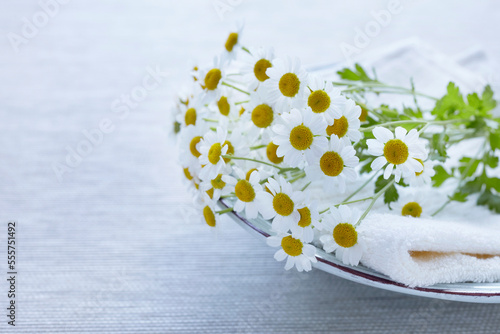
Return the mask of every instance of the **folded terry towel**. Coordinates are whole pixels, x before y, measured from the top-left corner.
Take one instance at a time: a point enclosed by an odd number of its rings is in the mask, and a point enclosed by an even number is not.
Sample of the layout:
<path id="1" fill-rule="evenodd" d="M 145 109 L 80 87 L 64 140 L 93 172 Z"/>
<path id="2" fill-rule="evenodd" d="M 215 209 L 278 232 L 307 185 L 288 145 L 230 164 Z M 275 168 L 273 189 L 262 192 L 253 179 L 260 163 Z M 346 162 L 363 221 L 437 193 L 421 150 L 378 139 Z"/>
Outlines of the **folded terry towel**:
<path id="1" fill-rule="evenodd" d="M 438 283 L 475 282 L 500 282 L 500 217 L 494 217 L 486 218 L 478 224 L 420 218 L 397 217 L 389 214 L 371 214 L 360 227 L 360 233 L 365 241 L 365 251 L 361 261 L 366 266 L 376 270 L 390 277 L 395 280 L 410 286 L 424 286 Z"/>

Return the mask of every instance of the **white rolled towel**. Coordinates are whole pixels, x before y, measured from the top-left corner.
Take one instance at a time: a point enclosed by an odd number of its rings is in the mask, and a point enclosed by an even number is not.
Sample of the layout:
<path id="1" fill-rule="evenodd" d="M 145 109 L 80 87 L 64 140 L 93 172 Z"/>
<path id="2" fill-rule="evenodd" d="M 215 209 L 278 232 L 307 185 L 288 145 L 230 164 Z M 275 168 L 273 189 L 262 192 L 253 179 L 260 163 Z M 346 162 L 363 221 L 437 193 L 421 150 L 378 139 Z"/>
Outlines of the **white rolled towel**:
<path id="1" fill-rule="evenodd" d="M 440 283 L 473 282 L 500 282 L 500 217 L 496 215 L 479 215 L 481 221 L 473 222 L 463 222 L 418 218 L 409 218 L 386 214 L 374 214 L 367 218 L 360 227 L 359 233 L 363 236 L 365 250 L 361 260 L 362 264 L 384 274 L 397 281 L 412 287 L 417 286 L 424 286 Z"/>

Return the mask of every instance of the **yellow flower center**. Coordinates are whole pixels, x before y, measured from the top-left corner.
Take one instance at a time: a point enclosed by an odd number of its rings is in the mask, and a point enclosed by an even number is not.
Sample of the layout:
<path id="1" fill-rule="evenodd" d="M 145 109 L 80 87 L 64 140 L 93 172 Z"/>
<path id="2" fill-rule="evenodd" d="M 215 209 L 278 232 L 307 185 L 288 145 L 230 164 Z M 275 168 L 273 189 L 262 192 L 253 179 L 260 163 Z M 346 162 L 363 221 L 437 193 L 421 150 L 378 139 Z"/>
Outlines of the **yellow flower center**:
<path id="1" fill-rule="evenodd" d="M 230 111 L 230 106 L 227 100 L 227 97 L 224 96 L 223 95 L 217 103 L 219 111 L 222 115 L 227 116 L 229 116 L 228 115 Z"/>
<path id="2" fill-rule="evenodd" d="M 300 85 L 300 81 L 295 73 L 285 73 L 281 78 L 279 82 L 279 88 L 282 94 L 287 97 L 294 97 L 299 91 Z"/>
<path id="3" fill-rule="evenodd" d="M 416 172 L 416 176 L 420 176 L 424 171 L 424 164 L 422 160 L 417 158 L 414 159 L 416 160 L 422 164 L 422 171 L 418 172 Z"/>
<path id="4" fill-rule="evenodd" d="M 325 91 L 321 90 L 317 90 L 312 92 L 309 96 L 308 101 L 308 105 L 312 110 L 313 112 L 318 113 L 322 113 L 326 111 L 329 107 L 330 106 L 331 100 L 329 96 Z"/>
<path id="5" fill-rule="evenodd" d="M 205 79 L 205 88 L 209 90 L 215 90 L 217 87 L 222 77 L 222 74 L 220 70 L 216 68 L 212 69 L 206 74 Z"/>
<path id="6" fill-rule="evenodd" d="M 223 145 L 223 146 L 226 145 L 228 146 L 226 154 L 229 155 L 233 155 L 234 153 L 234 148 L 232 144 L 228 141 L 226 140 Z M 229 158 L 223 158 L 226 163 L 228 163 L 231 159 Z"/>
<path id="7" fill-rule="evenodd" d="M 308 149 L 311 145 L 313 141 L 313 135 L 310 129 L 307 127 L 303 125 L 299 125 L 292 129 L 291 133 L 290 134 L 290 142 L 293 147 L 298 150 L 304 150 Z"/>
<path id="8" fill-rule="evenodd" d="M 235 188 L 235 193 L 238 199 L 244 202 L 251 202 L 254 200 L 255 196 L 255 191 L 250 183 L 246 180 L 239 180 L 236 185 Z"/>
<path id="9" fill-rule="evenodd" d="M 209 199 L 213 199 L 214 191 L 214 189 L 212 188 L 208 190 L 207 189 L 206 194 L 211 198 Z"/>
<path id="10" fill-rule="evenodd" d="M 195 125 L 197 116 L 196 111 L 194 108 L 190 108 L 186 111 L 185 116 L 185 122 L 186 126 L 191 125 Z"/>
<path id="11" fill-rule="evenodd" d="M 334 120 L 334 124 L 330 126 L 327 127 L 326 131 L 328 136 L 330 136 L 333 134 L 337 135 L 340 138 L 344 137 L 346 134 L 348 130 L 349 124 L 347 118 L 344 116 L 340 117 L 342 118 L 336 119 Z"/>
<path id="12" fill-rule="evenodd" d="M 185 176 L 188 180 L 192 180 L 193 178 L 188 168 L 184 168 L 183 171 Z"/>
<path id="13" fill-rule="evenodd" d="M 230 33 L 227 40 L 225 44 L 225 49 L 229 52 L 231 52 L 238 41 L 238 33 L 233 33 Z"/>
<path id="14" fill-rule="evenodd" d="M 281 244 L 282 247 L 286 254 L 287 254 L 294 257 L 298 256 L 302 254 L 303 244 L 299 239 L 296 239 L 291 236 L 287 236 L 282 239 Z"/>
<path id="15" fill-rule="evenodd" d="M 247 182 L 249 180 L 251 175 L 254 171 L 259 171 L 255 168 L 251 169 L 246 173 L 246 178 Z"/>
<path id="16" fill-rule="evenodd" d="M 361 113 L 359 117 L 360 122 L 366 122 L 368 116 L 368 112 L 367 109 L 364 108 L 360 106 L 361 108 Z"/>
<path id="17" fill-rule="evenodd" d="M 215 227 L 216 225 L 216 221 L 215 216 L 213 212 L 209 206 L 205 206 L 205 207 L 203 210 L 203 212 L 204 218 L 208 226 Z"/>
<path id="18" fill-rule="evenodd" d="M 336 243 L 340 246 L 344 248 L 349 248 L 354 246 L 357 242 L 357 233 L 353 225 L 346 223 L 341 223 L 336 226 L 333 231 L 333 237 Z"/>
<path id="19" fill-rule="evenodd" d="M 300 215 L 300 219 L 298 223 L 299 226 L 303 228 L 304 228 L 310 225 L 312 221 L 311 218 L 311 213 L 309 209 L 310 208 L 305 207 L 304 208 L 298 209 L 298 211 Z"/>
<path id="20" fill-rule="evenodd" d="M 283 161 L 284 157 L 278 157 L 277 154 L 277 150 L 279 146 L 274 144 L 273 142 L 270 142 L 267 147 L 266 152 L 267 157 L 271 162 L 275 164 L 279 164 Z"/>
<path id="21" fill-rule="evenodd" d="M 201 136 L 197 136 L 193 138 L 190 143 L 190 151 L 193 156 L 197 158 L 201 155 L 199 151 L 197 150 L 196 146 L 200 141 L 202 138 Z"/>
<path id="22" fill-rule="evenodd" d="M 279 193 L 274 196 L 273 203 L 273 207 L 277 214 L 281 215 L 282 216 L 288 216 L 293 212 L 294 208 L 294 203 L 290 198 L 289 196 L 283 193 Z"/>
<path id="23" fill-rule="evenodd" d="M 391 139 L 385 144 L 384 149 L 384 155 L 388 162 L 397 165 L 404 163 L 407 159 L 409 155 L 408 146 L 404 142 L 399 139 Z"/>
<path id="24" fill-rule="evenodd" d="M 269 79 L 269 77 L 266 73 L 267 69 L 271 67 L 273 67 L 272 66 L 271 62 L 266 59 L 259 59 L 261 60 L 257 61 L 254 67 L 254 72 L 255 76 L 258 80 L 262 82 L 268 79 Z"/>
<path id="25" fill-rule="evenodd" d="M 212 180 L 211 179 L 211 184 L 214 189 L 222 189 L 224 188 L 226 184 L 222 179 L 222 174 L 218 174 L 216 178 Z"/>
<path id="26" fill-rule="evenodd" d="M 422 212 L 422 207 L 416 202 L 408 202 L 402 209 L 402 213 L 400 213 L 404 216 L 411 216 L 417 218 L 421 216 Z"/>
<path id="27" fill-rule="evenodd" d="M 245 112 L 245 108 L 241 107 L 240 112 L 239 110 L 239 115 L 241 118 L 241 115 Z"/>
<path id="28" fill-rule="evenodd" d="M 216 164 L 219 162 L 221 156 L 221 152 L 222 148 L 220 143 L 214 143 L 210 148 L 208 154 L 208 158 L 209 162 L 215 165 Z"/>
<path id="29" fill-rule="evenodd" d="M 324 174 L 328 176 L 333 177 L 338 176 L 342 171 L 344 167 L 344 163 L 343 160 L 338 153 L 331 151 L 327 151 L 329 152 L 324 153 L 320 160 L 320 167 Z"/>
<path id="30" fill-rule="evenodd" d="M 254 108 L 251 115 L 252 121 L 257 127 L 261 128 L 265 128 L 269 126 L 272 122 L 274 117 L 272 108 L 269 106 L 265 104 L 260 104 Z"/>

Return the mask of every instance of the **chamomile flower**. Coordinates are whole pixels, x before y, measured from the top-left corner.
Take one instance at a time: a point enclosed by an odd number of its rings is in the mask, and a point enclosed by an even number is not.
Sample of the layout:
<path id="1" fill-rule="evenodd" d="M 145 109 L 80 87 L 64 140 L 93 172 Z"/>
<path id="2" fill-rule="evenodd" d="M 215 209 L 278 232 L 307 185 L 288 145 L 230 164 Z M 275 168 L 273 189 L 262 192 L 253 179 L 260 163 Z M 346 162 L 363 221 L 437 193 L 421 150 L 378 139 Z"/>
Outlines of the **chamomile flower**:
<path id="1" fill-rule="evenodd" d="M 344 107 L 346 98 L 343 96 L 338 88 L 334 88 L 332 84 L 317 77 L 311 77 L 309 81 L 309 85 L 306 91 L 307 104 L 313 112 L 318 114 L 323 115 L 328 125 L 334 125 L 334 119 L 342 118 L 341 108 Z"/>
<path id="2" fill-rule="evenodd" d="M 353 142 L 358 142 L 362 137 L 360 130 L 359 132 L 360 125 L 360 121 L 361 109 L 353 100 L 349 99 L 345 99 L 343 107 L 339 108 L 340 112 L 340 116 L 335 118 L 333 124 L 326 127 L 326 132 L 328 136 L 335 135 L 340 138 L 347 138 Z"/>
<path id="3" fill-rule="evenodd" d="M 266 156 L 269 161 L 277 165 L 278 165 L 283 162 L 284 159 L 282 155 L 280 158 L 277 154 L 277 149 L 278 151 L 279 146 L 275 144 L 272 141 L 268 143 L 266 147 Z"/>
<path id="4" fill-rule="evenodd" d="M 281 176 L 277 177 L 269 178 L 265 186 L 270 191 L 262 194 L 259 209 L 264 219 L 272 219 L 272 227 L 274 231 L 281 233 L 286 233 L 291 227 L 299 222 L 301 216 L 298 210 L 304 206 L 303 202 L 305 198 L 304 194 L 300 191 L 294 191 L 292 185 Z M 312 241 L 312 239 L 307 241 Z"/>
<path id="5" fill-rule="evenodd" d="M 239 109 L 237 105 L 235 105 L 235 101 L 237 97 L 233 89 L 224 86 L 220 88 L 220 93 L 215 100 L 210 103 L 209 107 L 211 114 L 209 118 L 217 120 L 226 127 L 228 122 L 239 118 Z"/>
<path id="6" fill-rule="evenodd" d="M 222 177 L 229 174 L 231 171 L 231 167 L 227 166 L 220 171 L 220 172 L 215 178 L 208 180 L 201 181 L 199 188 L 201 193 L 207 196 L 213 201 L 215 202 L 219 200 L 222 195 L 228 195 L 231 191 L 231 186 L 222 180 Z"/>
<path id="7" fill-rule="evenodd" d="M 181 127 L 187 127 L 191 125 L 196 125 L 202 118 L 208 114 L 208 110 L 204 106 L 199 98 L 195 97 L 194 98 L 188 99 L 184 103 L 180 105 L 180 113 L 176 116 L 176 121 L 181 124 Z"/>
<path id="8" fill-rule="evenodd" d="M 434 197 L 432 201 L 429 198 L 428 193 L 426 194 L 412 190 L 413 191 L 402 192 L 399 199 L 393 206 L 393 212 L 398 215 L 409 217 L 418 218 L 430 218 L 432 213 L 442 204 L 435 201 Z"/>
<path id="9" fill-rule="evenodd" d="M 195 207 L 201 212 L 198 216 L 201 222 L 206 224 L 210 227 L 215 229 L 220 216 L 216 211 L 216 205 L 214 201 L 210 200 L 205 200 L 205 198 L 195 201 Z"/>
<path id="10" fill-rule="evenodd" d="M 378 157 L 372 162 L 371 167 L 375 172 L 387 164 L 384 174 L 384 178 L 387 179 L 394 173 L 396 182 L 400 182 L 401 176 L 408 177 L 414 177 L 416 173 L 423 171 L 423 165 L 417 159 L 424 160 L 428 157 L 423 145 L 418 139 L 418 131 L 414 129 L 407 133 L 407 130 L 402 127 L 395 128 L 395 135 L 388 129 L 381 127 L 377 127 L 372 131 L 376 139 L 367 139 L 368 149 L 368 153 Z"/>
<path id="11" fill-rule="evenodd" d="M 282 247 L 274 254 L 274 258 L 278 261 L 282 261 L 286 259 L 285 269 L 288 270 L 295 266 L 299 272 L 306 271 L 310 271 L 312 267 L 311 263 L 316 263 L 317 261 L 315 256 L 316 248 L 312 245 L 299 238 L 295 238 L 291 235 L 287 234 L 280 234 L 276 236 L 267 237 L 267 244 L 272 247 Z"/>
<path id="12" fill-rule="evenodd" d="M 201 123 L 195 126 L 190 126 L 181 129 L 179 136 L 179 156 L 180 164 L 186 168 L 191 176 L 198 176 L 201 170 L 201 165 L 198 158 L 200 157 L 200 144 L 204 136 L 209 129 L 205 123 Z"/>
<path id="13" fill-rule="evenodd" d="M 357 212 L 352 211 L 348 206 L 342 205 L 337 208 L 333 207 L 328 214 L 324 215 L 322 220 L 324 231 L 325 233 L 319 237 L 324 249 L 327 253 L 335 252 L 336 257 L 344 263 L 355 266 L 358 265 L 363 253 L 364 249 L 362 240 L 356 229 L 355 225 L 359 217 Z"/>
<path id="14" fill-rule="evenodd" d="M 434 161 L 430 160 L 423 161 L 420 159 L 415 159 L 423 165 L 423 170 L 420 172 L 416 172 L 414 177 L 405 178 L 405 182 L 410 184 L 410 186 L 415 187 L 419 187 L 425 185 L 430 185 L 431 183 L 431 179 L 435 174 L 434 166 L 437 164 Z"/>
<path id="15" fill-rule="evenodd" d="M 263 135 L 265 141 L 269 141 L 272 127 L 276 122 L 278 115 L 274 110 L 272 104 L 267 102 L 255 93 L 250 94 L 250 102 L 245 107 L 247 111 L 242 118 L 243 122 L 249 125 L 248 133 L 251 138 L 257 138 L 261 135 Z"/>
<path id="16" fill-rule="evenodd" d="M 210 180 L 215 178 L 226 165 L 226 161 L 222 156 L 228 152 L 229 145 L 225 144 L 227 135 L 227 130 L 224 130 L 220 127 L 218 127 L 216 132 L 210 131 L 204 135 L 200 142 L 200 147 L 199 151 L 200 155 L 198 159 L 201 165 L 203 166 L 199 175 L 202 180 Z"/>
<path id="17" fill-rule="evenodd" d="M 264 192 L 259 182 L 260 180 L 259 174 L 256 170 L 252 172 L 248 181 L 244 172 L 239 169 L 235 169 L 235 172 L 238 178 L 228 175 L 223 175 L 222 180 L 228 184 L 234 187 L 234 192 L 237 199 L 234 205 L 234 211 L 239 212 L 245 212 L 246 218 L 251 219 L 258 217 L 259 207 L 258 203 Z"/>
<path id="18" fill-rule="evenodd" d="M 309 165 L 305 167 L 306 175 L 313 181 L 318 180 L 322 182 L 324 191 L 327 192 L 337 192 L 344 193 L 346 188 L 346 181 L 356 180 L 357 174 L 354 168 L 359 164 L 359 158 L 355 155 L 355 151 L 348 140 L 340 140 L 336 135 L 332 135 L 330 138 L 327 149 L 315 160 Z"/>
<path id="19" fill-rule="evenodd" d="M 294 238 L 299 238 L 308 241 L 313 240 L 314 236 L 314 232 L 313 227 L 320 230 L 322 229 L 322 225 L 319 221 L 319 213 L 317 209 L 317 203 L 315 202 L 310 203 L 312 204 L 308 204 L 298 210 L 300 217 L 299 221 L 295 224 L 291 225 L 290 229 Z"/>
<path id="20" fill-rule="evenodd" d="M 328 144 L 328 140 L 324 134 L 324 130 L 326 126 L 325 120 L 312 112 L 309 107 L 300 111 L 297 109 L 292 109 L 290 113 L 285 113 L 281 115 L 282 124 L 273 125 L 273 131 L 277 134 L 272 139 L 273 143 L 278 145 L 277 154 L 278 157 L 284 157 L 284 162 L 293 167 L 303 166 L 305 161 L 312 162 L 316 160 L 325 150 Z"/>
<path id="21" fill-rule="evenodd" d="M 224 45 L 224 49 L 223 58 L 228 61 L 232 61 L 232 60 L 236 59 L 237 56 L 241 47 L 241 42 L 240 44 L 243 28 L 243 24 L 238 24 L 236 31 L 231 32 L 228 36 Z"/>
<path id="22" fill-rule="evenodd" d="M 261 48 L 257 49 L 249 48 L 250 53 L 244 53 L 242 60 L 241 72 L 243 76 L 243 81 L 247 83 L 249 91 L 255 91 L 259 86 L 261 84 L 266 81 L 269 77 L 266 73 L 268 68 L 272 67 L 272 62 L 274 59 L 274 52 L 272 48 L 265 49 Z"/>
<path id="23" fill-rule="evenodd" d="M 292 61 L 289 59 L 285 60 L 281 59 L 275 59 L 272 63 L 272 67 L 268 68 L 266 73 L 269 78 L 259 89 L 259 93 L 266 98 L 269 102 L 273 104 L 276 110 L 280 113 L 288 111 L 293 107 L 303 107 L 303 95 L 308 83 L 307 80 L 307 73 L 301 68 L 299 59 Z"/>
<path id="24" fill-rule="evenodd" d="M 217 100 L 221 93 L 220 89 L 225 78 L 224 59 L 215 57 L 213 62 L 213 66 L 207 69 L 199 71 L 199 75 L 200 79 L 199 82 L 202 89 L 201 95 L 203 104 L 204 103 L 211 101 Z"/>

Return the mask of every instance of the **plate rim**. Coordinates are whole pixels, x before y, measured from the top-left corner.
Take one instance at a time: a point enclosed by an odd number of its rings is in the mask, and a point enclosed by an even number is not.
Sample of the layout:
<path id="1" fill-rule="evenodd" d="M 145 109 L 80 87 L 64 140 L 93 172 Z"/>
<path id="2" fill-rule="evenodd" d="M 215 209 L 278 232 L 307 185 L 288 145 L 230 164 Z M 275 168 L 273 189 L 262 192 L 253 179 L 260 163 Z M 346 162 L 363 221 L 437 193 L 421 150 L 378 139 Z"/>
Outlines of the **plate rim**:
<path id="1" fill-rule="evenodd" d="M 364 266 L 360 265 L 356 267 L 344 264 L 333 256 L 316 247 L 316 258 L 318 262 L 312 264 L 315 268 L 345 279 L 361 284 L 404 294 L 437 299 L 463 302 L 474 303 L 500 303 L 500 283 L 460 283 L 438 284 L 422 287 L 411 287 L 399 282 L 394 281 L 389 277 Z M 264 241 L 271 234 L 258 225 L 260 219 L 262 225 L 270 225 L 263 220 L 258 218 L 250 220 L 232 210 L 229 214 L 232 219 L 242 227 Z M 222 208 L 226 209 L 230 207 L 222 198 L 218 202 Z"/>

